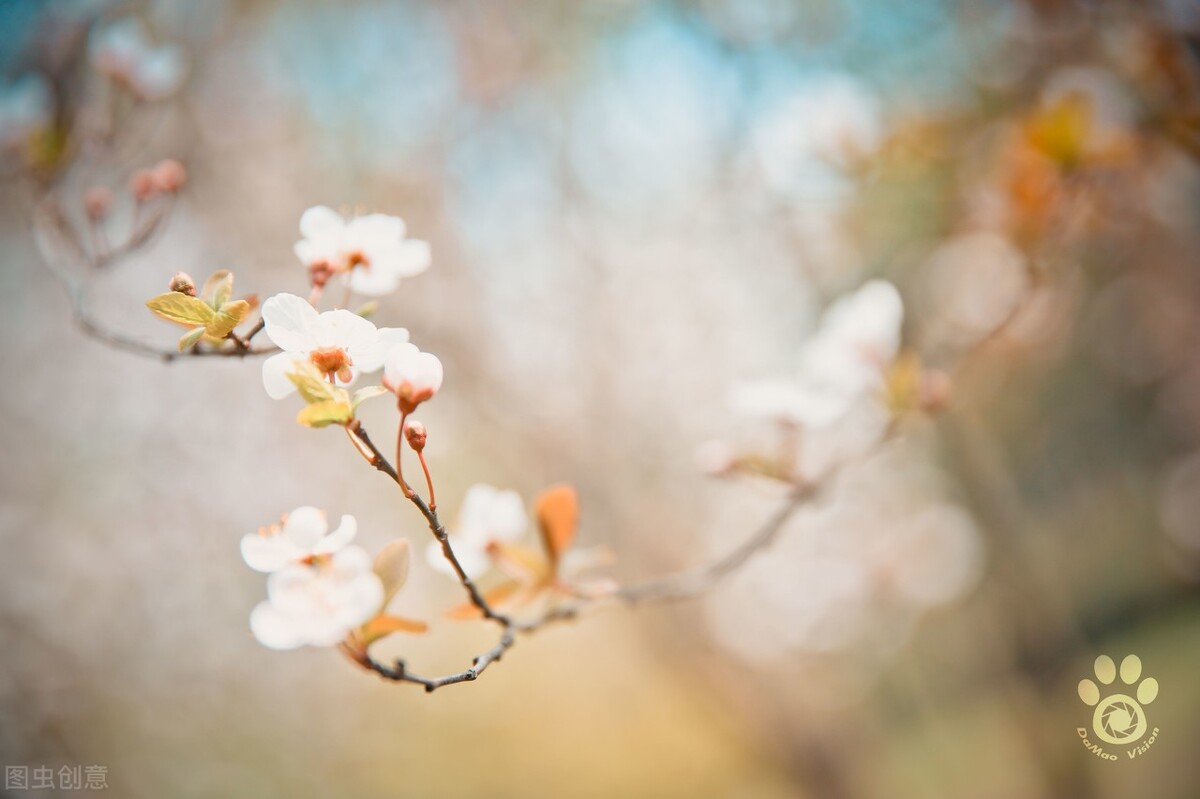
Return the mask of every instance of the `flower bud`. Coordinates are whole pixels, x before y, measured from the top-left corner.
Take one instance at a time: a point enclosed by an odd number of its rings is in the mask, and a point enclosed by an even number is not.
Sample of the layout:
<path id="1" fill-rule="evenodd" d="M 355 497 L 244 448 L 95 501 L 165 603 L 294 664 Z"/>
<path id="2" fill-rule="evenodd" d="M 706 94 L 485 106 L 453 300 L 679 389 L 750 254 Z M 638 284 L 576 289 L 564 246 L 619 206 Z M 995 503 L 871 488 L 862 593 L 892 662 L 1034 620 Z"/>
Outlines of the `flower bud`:
<path id="1" fill-rule="evenodd" d="M 169 290 L 191 296 L 196 296 L 196 288 L 195 283 L 192 277 L 186 273 L 179 272 L 174 275 L 169 284 Z"/>
<path id="2" fill-rule="evenodd" d="M 407 441 L 414 451 L 418 453 L 422 452 L 425 446 L 427 438 L 427 430 L 423 423 L 416 420 L 410 420 L 406 422 L 404 434 Z"/>
<path id="3" fill-rule="evenodd" d="M 309 267 L 309 274 L 310 284 L 315 288 L 321 289 L 326 285 L 334 273 L 332 268 L 327 261 L 322 260 L 311 263 Z"/>
<path id="4" fill-rule="evenodd" d="M 944 372 L 937 370 L 928 370 L 922 373 L 919 390 L 919 400 L 921 408 L 927 412 L 937 412 L 945 409 L 949 404 L 953 393 L 953 389 L 950 377 Z"/>
<path id="5" fill-rule="evenodd" d="M 158 190 L 156 180 L 152 171 L 148 169 L 139 169 L 133 173 L 130 179 L 130 190 L 134 197 L 139 202 L 143 202 L 151 198 Z"/>
<path id="6" fill-rule="evenodd" d="M 87 215 L 93 222 L 105 218 L 112 207 L 113 197 L 111 190 L 103 186 L 93 186 L 86 191 L 84 197 L 84 207 Z"/>
<path id="7" fill-rule="evenodd" d="M 155 186 L 158 191 L 165 193 L 174 193 L 178 191 L 185 185 L 187 177 L 185 168 L 180 162 L 174 159 L 166 159 L 157 163 L 151 171 Z"/>
<path id="8" fill-rule="evenodd" d="M 432 354 L 420 351 L 416 346 L 409 343 L 403 343 L 394 347 L 385 358 L 383 384 L 389 390 L 396 394 L 399 407 L 404 414 L 411 413 L 418 405 L 434 396 L 441 387 L 443 379 L 443 367 L 439 360 Z"/>

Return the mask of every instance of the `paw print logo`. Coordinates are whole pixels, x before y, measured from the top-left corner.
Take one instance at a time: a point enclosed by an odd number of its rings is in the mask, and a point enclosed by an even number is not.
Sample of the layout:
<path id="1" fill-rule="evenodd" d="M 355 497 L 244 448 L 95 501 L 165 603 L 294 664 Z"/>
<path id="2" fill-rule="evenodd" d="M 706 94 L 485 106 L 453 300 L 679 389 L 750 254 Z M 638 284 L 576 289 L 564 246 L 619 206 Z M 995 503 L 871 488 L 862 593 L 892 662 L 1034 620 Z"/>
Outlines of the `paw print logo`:
<path id="1" fill-rule="evenodd" d="M 1103 686 L 1113 685 L 1118 673 L 1114 661 L 1108 655 L 1101 655 L 1095 660 L 1094 671 L 1100 686 L 1091 679 L 1082 679 L 1078 686 L 1078 693 L 1082 701 L 1089 706 L 1094 706 L 1093 729 L 1096 735 L 1105 742 L 1118 745 L 1130 743 L 1139 739 L 1147 732 L 1147 721 L 1143 705 L 1148 705 L 1157 697 L 1159 689 L 1157 679 L 1147 678 L 1138 683 L 1142 670 L 1140 658 L 1131 654 L 1122 660 L 1119 672 L 1123 685 L 1132 687 L 1136 684 L 1136 699 L 1124 693 L 1112 693 L 1102 698 Z M 1114 691 L 1123 686 L 1113 686 Z"/>

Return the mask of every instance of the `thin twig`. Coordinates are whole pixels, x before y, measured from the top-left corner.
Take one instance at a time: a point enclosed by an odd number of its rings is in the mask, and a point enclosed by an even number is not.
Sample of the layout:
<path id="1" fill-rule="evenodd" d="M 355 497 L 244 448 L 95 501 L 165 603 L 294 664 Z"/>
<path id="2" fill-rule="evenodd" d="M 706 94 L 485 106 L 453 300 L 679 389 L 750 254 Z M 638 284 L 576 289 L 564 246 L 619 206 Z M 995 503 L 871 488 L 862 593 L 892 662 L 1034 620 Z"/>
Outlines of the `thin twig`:
<path id="1" fill-rule="evenodd" d="M 440 545 L 444 555 L 453 568 L 460 582 L 468 594 L 471 602 L 485 618 L 507 626 L 512 626 L 511 619 L 492 608 L 474 582 L 466 573 L 452 549 L 446 529 L 435 510 L 431 509 L 421 496 L 407 487 L 397 470 L 374 444 L 357 418 L 345 427 L 349 436 L 356 441 L 356 448 L 371 465 L 385 474 L 406 492 L 406 498 L 416 506 L 425 519 L 430 530 Z"/>
<path id="2" fill-rule="evenodd" d="M 262 329 L 263 321 L 259 322 L 248 335 L 233 347 L 202 349 L 195 347 L 185 352 L 159 347 L 108 328 L 92 315 L 89 308 L 89 281 L 75 277 L 53 258 L 47 257 L 42 261 L 67 294 L 74 322 L 85 335 L 105 345 L 141 356 L 153 358 L 169 363 L 179 359 L 199 357 L 235 357 L 242 358 L 272 354 L 280 350 L 276 347 L 251 347 L 249 340 Z M 53 199 L 47 199 L 36 209 L 34 221 L 42 226 L 43 232 L 52 235 L 61 248 L 68 250 L 83 267 L 93 271 L 111 263 L 146 242 L 158 223 L 157 216 L 152 223 L 143 223 L 144 230 L 137 231 L 122 245 L 101 255 L 92 255 L 82 246 L 74 229 Z"/>
<path id="3" fill-rule="evenodd" d="M 471 667 L 463 671 L 434 678 L 422 677 L 409 671 L 404 661 L 398 658 L 391 667 L 375 660 L 365 653 L 358 654 L 347 651 L 348 655 L 365 668 L 374 672 L 384 679 L 397 682 L 407 682 L 422 685 L 428 694 L 440 687 L 476 680 L 490 664 L 499 661 L 505 652 L 515 644 L 514 624 L 504 624 L 501 637 L 495 646 L 473 658 Z"/>
<path id="4" fill-rule="evenodd" d="M 474 680 L 487 666 L 515 644 L 515 632 L 532 633 L 552 623 L 573 620 L 588 606 L 602 599 L 615 599 L 630 605 L 686 599 L 706 592 L 739 568 L 755 553 L 772 543 L 795 512 L 817 494 L 817 484 L 806 484 L 793 489 L 783 505 L 739 546 L 720 559 L 702 568 L 685 571 L 619 589 L 614 593 L 602 596 L 581 598 L 576 602 L 551 608 L 532 620 L 518 622 L 492 608 L 471 578 L 467 576 L 452 549 L 448 535 L 437 514 L 417 493 L 409 491 L 405 496 L 418 508 L 474 605 L 485 618 L 499 624 L 503 630 L 500 643 L 476 658 L 471 669 L 439 678 L 424 678 L 409 672 L 401 659 L 392 666 L 381 664 L 364 653 L 346 652 L 357 662 L 386 679 L 423 685 L 430 692 L 441 686 Z M 345 426 L 348 436 L 364 459 L 403 489 L 406 485 L 396 469 L 374 444 L 358 419 Z"/>

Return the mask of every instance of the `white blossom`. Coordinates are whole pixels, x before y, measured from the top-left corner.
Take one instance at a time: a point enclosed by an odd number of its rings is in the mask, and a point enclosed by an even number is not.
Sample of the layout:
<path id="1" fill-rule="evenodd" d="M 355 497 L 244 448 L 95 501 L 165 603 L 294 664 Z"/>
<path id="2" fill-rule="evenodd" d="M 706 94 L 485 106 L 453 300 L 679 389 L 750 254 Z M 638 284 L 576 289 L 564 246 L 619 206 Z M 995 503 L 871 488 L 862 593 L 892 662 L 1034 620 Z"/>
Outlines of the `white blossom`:
<path id="1" fill-rule="evenodd" d="M 339 384 L 351 384 L 360 372 L 372 372 L 382 367 L 384 355 L 393 347 L 408 341 L 408 331 L 402 327 L 377 329 L 373 323 L 347 310 L 341 309 L 319 313 L 303 298 L 287 293 L 272 296 L 263 305 L 264 333 L 284 351 L 269 358 L 263 364 L 262 371 L 264 387 L 271 398 L 280 399 L 295 391 L 295 386 L 287 376 L 298 360 L 309 360 L 324 374 L 333 376 Z"/>
<path id="2" fill-rule="evenodd" d="M 280 523 L 242 537 L 241 552 L 245 561 L 251 568 L 261 572 L 276 572 L 290 565 L 304 562 L 320 556 L 334 554 L 349 544 L 355 537 L 357 530 L 356 519 L 350 515 L 343 515 L 337 528 L 331 531 L 325 513 L 315 507 L 303 506 L 285 515 Z"/>
<path id="3" fill-rule="evenodd" d="M 94 69 L 128 88 L 141 98 L 147 100 L 163 99 L 176 91 L 184 80 L 185 62 L 181 49 L 174 45 L 154 46 L 150 41 L 143 23 L 135 17 L 126 17 L 93 31 L 89 41 L 89 56 Z"/>
<path id="4" fill-rule="evenodd" d="M 428 269 L 431 259 L 428 242 L 406 239 L 406 225 L 402 218 L 380 214 L 372 214 L 346 219 L 328 207 L 318 206 L 309 209 L 301 216 L 300 229 L 303 238 L 295 244 L 294 250 L 298 258 L 310 268 L 323 266 L 334 273 L 349 272 L 350 289 L 363 295 L 384 295 L 396 290 L 402 278 L 414 276 Z"/>
<path id="5" fill-rule="evenodd" d="M 464 498 L 450 541 L 454 554 L 468 576 L 474 578 L 486 572 L 492 564 L 487 548 L 492 542 L 509 543 L 520 539 L 528 527 L 528 520 L 522 500 L 517 491 L 501 490 L 486 484 L 477 484 L 469 488 Z M 446 559 L 438 542 L 430 542 L 425 555 L 433 568 L 450 576 L 456 576 L 452 566 Z"/>
<path id="6" fill-rule="evenodd" d="M 735 411 L 749 416 L 779 420 L 809 428 L 825 428 L 844 417 L 860 399 L 882 389 L 885 373 L 899 350 L 903 306 L 899 293 L 892 284 L 882 280 L 871 280 L 853 293 L 836 300 L 825 313 L 817 331 L 802 350 L 798 375 L 791 379 L 768 379 L 735 384 L 730 391 L 730 402 Z"/>
<path id="7" fill-rule="evenodd" d="M 271 649 L 292 649 L 301 646 L 332 646 L 343 640 L 352 630 L 368 621 L 377 614 L 385 599 L 384 584 L 373 571 L 371 557 L 359 546 L 346 546 L 327 558 L 320 558 L 306 564 L 293 564 L 271 574 L 268 580 L 268 599 L 257 606 L 250 616 L 250 627 L 257 640 Z"/>
<path id="8" fill-rule="evenodd" d="M 420 351 L 415 345 L 408 343 L 401 343 L 391 347 L 386 353 L 383 362 L 384 375 L 382 381 L 384 386 L 396 394 L 402 404 L 413 407 L 430 398 L 440 389 L 443 381 L 443 367 L 439 359 L 430 353 Z"/>

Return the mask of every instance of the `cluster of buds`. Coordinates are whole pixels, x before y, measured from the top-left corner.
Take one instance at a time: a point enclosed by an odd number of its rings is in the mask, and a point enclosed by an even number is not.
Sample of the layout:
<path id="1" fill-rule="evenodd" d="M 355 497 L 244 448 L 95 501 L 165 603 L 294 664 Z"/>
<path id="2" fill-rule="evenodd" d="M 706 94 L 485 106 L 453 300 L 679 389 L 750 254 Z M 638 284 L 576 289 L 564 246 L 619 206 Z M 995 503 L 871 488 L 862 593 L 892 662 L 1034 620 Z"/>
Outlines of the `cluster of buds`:
<path id="1" fill-rule="evenodd" d="M 172 159 L 164 159 L 152 167 L 140 169 L 134 172 L 130 180 L 130 189 L 136 201 L 140 203 L 145 202 L 159 195 L 174 195 L 186 184 L 187 176 L 185 168 L 179 161 Z"/>

